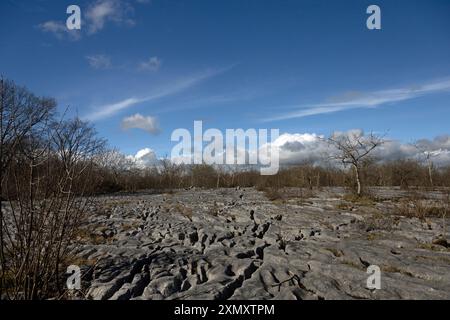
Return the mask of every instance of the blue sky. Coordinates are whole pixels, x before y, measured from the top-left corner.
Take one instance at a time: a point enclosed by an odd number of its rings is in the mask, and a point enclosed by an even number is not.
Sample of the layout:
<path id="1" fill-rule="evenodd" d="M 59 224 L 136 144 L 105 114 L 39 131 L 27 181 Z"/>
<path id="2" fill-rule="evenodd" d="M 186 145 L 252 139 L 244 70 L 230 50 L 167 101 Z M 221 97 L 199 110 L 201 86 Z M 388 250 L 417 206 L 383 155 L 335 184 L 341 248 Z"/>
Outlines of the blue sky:
<path id="1" fill-rule="evenodd" d="M 161 157 L 171 151 L 170 133 L 177 128 L 192 128 L 194 120 L 203 120 L 205 128 L 279 128 L 281 133 L 308 133 L 328 134 L 335 130 L 363 129 L 367 131 L 388 132 L 389 136 L 407 142 L 420 138 L 430 138 L 450 132 L 450 0 L 407 0 L 385 1 L 346 0 L 326 1 L 219 0 L 173 1 L 169 0 L 27 1 L 1 0 L 0 5 L 0 73 L 39 94 L 56 97 L 61 112 L 69 105 L 69 112 L 93 121 L 100 134 L 125 153 L 132 154 L 145 147 L 153 148 Z M 81 7 L 82 27 L 80 32 L 69 32 L 63 28 L 67 18 L 66 9 L 71 3 Z M 382 30 L 366 29 L 366 7 L 375 3 L 381 8 Z M 123 124 L 136 122 L 155 125 L 147 130 L 129 128 Z"/>

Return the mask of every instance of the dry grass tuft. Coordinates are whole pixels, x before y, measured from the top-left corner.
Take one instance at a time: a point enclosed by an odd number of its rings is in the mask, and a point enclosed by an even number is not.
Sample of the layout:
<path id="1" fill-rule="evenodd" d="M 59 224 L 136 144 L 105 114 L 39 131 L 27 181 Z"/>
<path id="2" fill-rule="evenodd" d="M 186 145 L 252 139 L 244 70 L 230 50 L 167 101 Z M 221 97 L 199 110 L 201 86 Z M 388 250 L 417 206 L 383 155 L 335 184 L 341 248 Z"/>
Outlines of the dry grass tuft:
<path id="1" fill-rule="evenodd" d="M 376 202 L 374 198 L 368 195 L 363 195 L 359 196 L 355 194 L 345 194 L 342 199 L 345 201 L 355 204 L 363 206 L 372 206 L 376 204 Z"/>
<path id="2" fill-rule="evenodd" d="M 180 203 L 178 203 L 174 205 L 173 210 L 178 213 L 186 217 L 191 221 L 192 221 L 193 212 L 192 209 Z"/>
<path id="3" fill-rule="evenodd" d="M 411 198 L 413 199 L 402 199 L 399 203 L 397 207 L 397 214 L 410 218 L 417 218 L 421 220 L 424 220 L 429 217 L 439 217 L 437 218 L 445 217 L 448 213 L 449 209 L 441 204 L 435 203 L 429 200 L 423 199 Z"/>
<path id="4" fill-rule="evenodd" d="M 269 187 L 271 188 L 266 188 L 264 191 L 265 195 L 267 198 L 267 199 L 271 201 L 282 200 L 283 198 L 282 194 L 281 194 L 277 188 L 275 188 Z"/>

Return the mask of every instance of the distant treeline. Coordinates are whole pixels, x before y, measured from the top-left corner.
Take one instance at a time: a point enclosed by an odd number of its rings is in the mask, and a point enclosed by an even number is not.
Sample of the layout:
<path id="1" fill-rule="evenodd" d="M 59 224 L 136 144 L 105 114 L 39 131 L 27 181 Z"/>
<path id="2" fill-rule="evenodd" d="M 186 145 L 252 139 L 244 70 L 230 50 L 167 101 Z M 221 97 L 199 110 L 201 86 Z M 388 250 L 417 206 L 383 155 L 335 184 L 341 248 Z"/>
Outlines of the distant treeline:
<path id="1" fill-rule="evenodd" d="M 258 170 L 239 170 L 223 169 L 206 164 L 186 166 L 172 164 L 168 159 L 158 167 L 142 169 L 118 169 L 105 167 L 99 168 L 95 178 L 96 192 L 104 193 L 118 191 L 136 191 L 142 189 L 172 189 L 196 187 L 205 188 L 253 187 L 260 189 L 268 188 L 297 187 L 307 188 L 330 187 L 336 186 L 352 188 L 356 188 L 356 182 L 351 168 L 345 169 L 334 167 L 323 167 L 306 164 L 281 168 L 277 175 L 267 176 L 262 176 Z M 450 167 L 434 169 L 432 173 L 433 178 L 431 186 L 428 167 L 413 160 L 399 160 L 387 163 L 367 165 L 361 169 L 361 178 L 365 186 L 399 186 L 406 189 L 411 187 L 450 187 Z"/>

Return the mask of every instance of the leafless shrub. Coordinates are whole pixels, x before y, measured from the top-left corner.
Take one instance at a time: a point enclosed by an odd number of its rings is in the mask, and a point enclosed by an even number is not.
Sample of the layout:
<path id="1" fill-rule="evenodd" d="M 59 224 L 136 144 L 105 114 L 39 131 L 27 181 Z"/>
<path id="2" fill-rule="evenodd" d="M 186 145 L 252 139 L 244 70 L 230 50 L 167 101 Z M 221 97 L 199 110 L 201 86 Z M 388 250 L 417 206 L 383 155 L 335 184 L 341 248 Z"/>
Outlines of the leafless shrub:
<path id="1" fill-rule="evenodd" d="M 0 258 L 1 266 L 0 294 L 3 299 L 39 299 L 51 296 L 61 288 L 61 272 L 65 259 L 70 253 L 72 243 L 82 219 L 87 199 L 83 196 L 93 185 L 90 180 L 94 157 L 105 143 L 98 139 L 94 129 L 79 119 L 54 121 L 53 114 L 54 104 L 48 100 L 36 97 L 25 89 L 18 87 L 11 83 L 2 84 L 1 89 L 2 144 L 1 148 L 7 158 L 2 158 L 2 199 L 7 199 L 7 204 L 2 201 L 1 212 Z M 32 111 L 32 116 L 25 114 Z"/>
<path id="2" fill-rule="evenodd" d="M 411 160 L 401 160 L 390 164 L 389 168 L 390 170 L 392 182 L 391 183 L 399 186 L 405 189 L 407 189 L 411 186 L 417 185 L 423 175 L 422 172 L 423 171 L 419 164 L 415 161 Z"/>
<path id="3" fill-rule="evenodd" d="M 397 227 L 399 221 L 399 217 L 388 215 L 385 214 L 379 211 L 375 211 L 375 212 L 366 218 L 362 224 L 367 232 L 376 230 L 380 230 L 391 231 Z"/>

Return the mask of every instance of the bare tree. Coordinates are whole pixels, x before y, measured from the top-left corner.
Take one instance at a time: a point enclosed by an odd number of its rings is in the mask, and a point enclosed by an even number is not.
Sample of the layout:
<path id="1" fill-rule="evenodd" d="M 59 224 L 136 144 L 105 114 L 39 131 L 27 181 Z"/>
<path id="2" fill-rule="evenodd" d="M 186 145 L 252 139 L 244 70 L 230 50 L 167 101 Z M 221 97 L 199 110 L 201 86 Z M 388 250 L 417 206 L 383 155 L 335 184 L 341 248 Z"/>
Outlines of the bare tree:
<path id="1" fill-rule="evenodd" d="M 433 176 L 433 170 L 434 168 L 433 159 L 437 154 L 431 150 L 430 149 L 430 145 L 427 140 L 419 140 L 413 144 L 418 150 L 425 159 L 424 159 L 426 163 L 428 172 L 428 178 L 431 189 L 434 185 Z"/>
<path id="2" fill-rule="evenodd" d="M 133 168 L 134 164 L 132 159 L 128 158 L 123 154 L 116 149 L 111 149 L 109 150 L 105 150 L 98 158 L 97 163 L 102 167 L 107 169 L 113 174 L 115 182 L 118 183 L 119 176 L 124 173 Z"/>
<path id="3" fill-rule="evenodd" d="M 137 169 L 133 160 L 121 153 L 117 149 L 106 149 L 95 158 L 95 163 L 98 168 L 96 175 L 95 175 L 98 182 L 98 191 L 105 192 L 117 191 L 126 188 L 129 183 L 130 177 Z"/>
<path id="4" fill-rule="evenodd" d="M 15 85 L 13 81 L 0 79 L 0 102 L 1 134 L 0 138 L 1 172 L 4 172 L 24 138 L 41 125 L 45 123 L 53 114 L 55 110 L 56 104 L 54 100 L 49 98 L 40 98 L 29 92 L 26 88 Z"/>
<path id="5" fill-rule="evenodd" d="M 371 133 L 369 135 L 365 136 L 363 132 L 358 130 L 359 131 L 353 131 L 346 133 L 335 133 L 330 137 L 328 138 L 328 142 L 337 149 L 337 153 L 333 157 L 341 162 L 344 166 L 351 165 L 354 171 L 357 187 L 356 192 L 359 197 L 362 191 L 361 174 L 361 170 L 365 161 L 367 161 L 369 155 L 372 151 L 383 143 L 383 139 L 382 138 Z"/>
<path id="6" fill-rule="evenodd" d="M 4 224 L 5 220 L 3 212 L 3 201 L 5 194 L 4 190 L 5 180 L 7 176 L 8 168 L 20 150 L 26 139 L 42 129 L 51 117 L 57 105 L 53 99 L 37 97 L 23 87 L 17 86 L 13 81 L 0 79 L 0 208 L 0 266 L 1 270 L 0 283 L 0 295 L 2 295 L 6 276 L 6 260 L 4 246 L 6 239 L 8 235 L 4 233 Z"/>
<path id="7" fill-rule="evenodd" d="M 35 97 L 25 89 L 17 87 L 11 82 L 1 85 L 2 149 L 2 198 L 7 199 L 7 204 L 2 202 L 0 221 L 0 257 L 1 261 L 0 294 L 2 298 L 13 299 L 36 299 L 49 297 L 62 287 L 59 283 L 62 267 L 71 251 L 76 234 L 83 217 L 87 200 L 84 194 L 92 184 L 90 179 L 95 157 L 104 145 L 104 141 L 97 138 L 95 130 L 86 123 L 78 119 L 55 122 L 53 115 L 54 101 Z"/>

